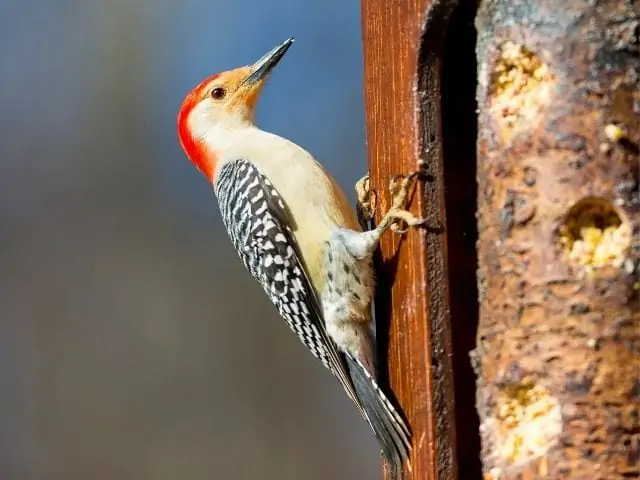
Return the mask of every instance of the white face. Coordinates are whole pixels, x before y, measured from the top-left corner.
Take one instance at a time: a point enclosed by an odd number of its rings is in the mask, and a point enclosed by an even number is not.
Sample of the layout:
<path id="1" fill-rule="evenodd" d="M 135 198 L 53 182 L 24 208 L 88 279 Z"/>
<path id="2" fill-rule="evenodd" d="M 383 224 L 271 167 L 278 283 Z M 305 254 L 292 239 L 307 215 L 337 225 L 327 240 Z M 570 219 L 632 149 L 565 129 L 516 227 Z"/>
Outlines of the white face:
<path id="1" fill-rule="evenodd" d="M 189 93 L 183 102 L 178 115 L 178 132 L 183 149 L 198 168 L 210 176 L 212 172 L 210 167 L 219 160 L 221 156 L 226 156 L 233 147 L 245 143 L 234 141 L 239 139 L 238 135 L 245 136 L 247 131 L 254 130 L 255 109 L 262 88 L 270 72 L 280 60 L 294 40 L 289 38 L 281 45 L 273 49 L 254 64 L 209 77 Z M 209 152 L 202 152 L 203 145 Z"/>
<path id="2" fill-rule="evenodd" d="M 225 132 L 233 129 L 252 124 L 246 112 L 226 109 L 224 105 L 219 105 L 209 99 L 204 99 L 196 105 L 189 116 L 189 125 L 194 137 L 207 141 L 215 140 L 219 140 L 223 137 Z"/>
<path id="3" fill-rule="evenodd" d="M 238 70 L 221 75 L 212 81 L 205 91 L 206 92 L 192 110 L 190 117 L 191 128 L 198 131 L 207 130 L 212 128 L 219 124 L 239 124 L 253 121 L 255 105 L 259 91 L 255 86 L 243 86 Z"/>
<path id="4" fill-rule="evenodd" d="M 196 103 L 189 116 L 189 125 L 194 137 L 219 143 L 224 140 L 230 130 L 254 125 L 255 113 L 255 107 L 264 82 L 248 84 L 242 82 L 251 72 L 251 67 L 245 67 L 233 71 L 224 73 L 214 78 L 203 90 L 200 101 Z"/>

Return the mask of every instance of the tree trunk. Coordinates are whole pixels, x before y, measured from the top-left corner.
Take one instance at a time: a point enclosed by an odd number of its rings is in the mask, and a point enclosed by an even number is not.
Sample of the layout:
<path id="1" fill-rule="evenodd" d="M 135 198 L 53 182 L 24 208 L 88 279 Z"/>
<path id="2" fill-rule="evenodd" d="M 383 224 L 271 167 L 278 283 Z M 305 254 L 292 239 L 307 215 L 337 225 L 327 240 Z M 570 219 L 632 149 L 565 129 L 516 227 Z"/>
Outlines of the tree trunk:
<path id="1" fill-rule="evenodd" d="M 566 0 L 485 0 L 476 19 L 477 33 L 479 130 L 478 143 L 478 201 L 480 322 L 475 357 L 478 376 L 477 407 L 481 420 L 482 456 L 485 479 L 581 478 L 609 480 L 639 478 L 640 422 L 639 260 L 640 204 L 638 193 L 640 126 L 640 63 L 638 3 L 631 0 Z"/>

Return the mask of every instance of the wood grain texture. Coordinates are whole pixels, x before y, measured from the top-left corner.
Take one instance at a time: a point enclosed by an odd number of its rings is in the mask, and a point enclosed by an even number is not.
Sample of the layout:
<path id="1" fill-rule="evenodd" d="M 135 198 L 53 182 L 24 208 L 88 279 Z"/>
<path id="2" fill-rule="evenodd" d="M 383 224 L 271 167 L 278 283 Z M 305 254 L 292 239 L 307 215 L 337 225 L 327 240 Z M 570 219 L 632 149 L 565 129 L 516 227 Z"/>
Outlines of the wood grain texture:
<path id="1" fill-rule="evenodd" d="M 418 0 L 408 1 L 362 0 L 362 13 L 365 62 L 365 91 L 369 163 L 372 189 L 376 191 L 378 200 L 377 220 L 389 206 L 388 183 L 391 177 L 416 170 L 422 160 L 430 177 L 417 191 L 410 210 L 429 219 L 429 229 L 410 231 L 405 237 L 389 234 L 383 237 L 378 269 L 380 286 L 376 302 L 380 358 L 387 358 L 387 365 L 381 365 L 381 375 L 386 377 L 412 428 L 414 440 L 411 471 L 405 478 L 415 480 L 445 480 L 458 478 L 453 371 L 451 358 L 454 352 L 451 330 L 445 203 L 441 110 L 441 76 L 443 45 L 448 19 L 457 2 Z M 388 338 L 379 332 L 389 331 Z"/>

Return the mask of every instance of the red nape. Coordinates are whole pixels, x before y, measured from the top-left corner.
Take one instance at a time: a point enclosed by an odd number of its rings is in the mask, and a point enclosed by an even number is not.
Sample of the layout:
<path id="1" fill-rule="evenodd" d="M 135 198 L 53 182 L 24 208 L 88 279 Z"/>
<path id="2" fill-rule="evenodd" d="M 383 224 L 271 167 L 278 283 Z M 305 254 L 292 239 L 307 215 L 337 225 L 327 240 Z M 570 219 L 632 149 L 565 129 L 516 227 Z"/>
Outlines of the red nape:
<path id="1" fill-rule="evenodd" d="M 194 139 L 188 126 L 188 119 L 190 114 L 194 108 L 203 98 L 206 93 L 206 88 L 213 80 L 220 75 L 216 74 L 211 76 L 204 80 L 191 91 L 185 98 L 178 113 L 177 122 L 178 134 L 180 143 L 185 153 L 195 166 L 210 180 L 212 180 L 213 174 L 213 163 L 209 157 L 203 145 Z"/>

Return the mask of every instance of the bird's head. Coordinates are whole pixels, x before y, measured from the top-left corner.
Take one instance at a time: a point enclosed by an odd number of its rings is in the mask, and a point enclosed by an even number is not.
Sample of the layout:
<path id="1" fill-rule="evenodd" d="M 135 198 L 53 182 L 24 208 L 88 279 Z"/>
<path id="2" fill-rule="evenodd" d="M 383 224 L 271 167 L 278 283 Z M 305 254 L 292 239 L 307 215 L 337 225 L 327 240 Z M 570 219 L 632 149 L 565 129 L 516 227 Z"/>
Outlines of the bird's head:
<path id="1" fill-rule="evenodd" d="M 184 100 L 179 111 L 177 122 L 179 140 L 185 153 L 195 165 L 209 180 L 213 180 L 216 158 L 216 154 L 210 146 L 222 142 L 234 129 L 253 124 L 256 104 L 263 86 L 269 74 L 282 58 L 293 42 L 293 38 L 289 38 L 283 43 L 273 49 L 253 64 L 210 76 L 190 91 Z"/>

